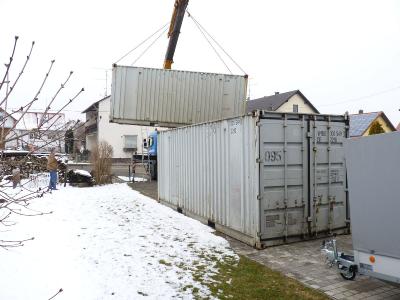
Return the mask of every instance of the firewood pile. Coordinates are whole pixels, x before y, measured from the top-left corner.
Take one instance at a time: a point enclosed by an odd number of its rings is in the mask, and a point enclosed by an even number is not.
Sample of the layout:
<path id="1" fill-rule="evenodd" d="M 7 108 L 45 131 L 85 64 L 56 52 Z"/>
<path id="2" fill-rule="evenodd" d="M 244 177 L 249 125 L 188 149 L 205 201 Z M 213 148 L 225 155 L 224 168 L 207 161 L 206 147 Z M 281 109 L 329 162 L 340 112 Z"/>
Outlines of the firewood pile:
<path id="1" fill-rule="evenodd" d="M 32 174 L 44 172 L 47 172 L 47 157 L 40 157 L 33 155 L 27 155 L 25 156 L 20 156 L 2 157 L 0 160 L 0 180 L 5 179 L 12 174 L 12 170 L 18 167 L 20 170 L 21 178 L 29 178 L 29 175 Z M 60 182 L 64 182 L 66 168 L 66 164 L 60 160 L 58 162 L 58 174 Z"/>

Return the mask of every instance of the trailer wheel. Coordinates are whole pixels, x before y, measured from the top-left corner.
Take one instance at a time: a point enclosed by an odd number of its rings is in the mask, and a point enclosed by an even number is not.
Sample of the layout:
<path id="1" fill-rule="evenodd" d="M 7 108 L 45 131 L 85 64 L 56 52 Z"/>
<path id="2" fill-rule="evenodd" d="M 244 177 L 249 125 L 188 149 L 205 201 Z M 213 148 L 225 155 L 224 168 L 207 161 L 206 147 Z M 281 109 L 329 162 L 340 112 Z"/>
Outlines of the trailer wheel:
<path id="1" fill-rule="evenodd" d="M 354 280 L 354 279 L 356 276 L 356 272 L 355 270 L 351 270 L 349 269 L 344 272 L 340 272 L 340 275 L 346 280 Z"/>

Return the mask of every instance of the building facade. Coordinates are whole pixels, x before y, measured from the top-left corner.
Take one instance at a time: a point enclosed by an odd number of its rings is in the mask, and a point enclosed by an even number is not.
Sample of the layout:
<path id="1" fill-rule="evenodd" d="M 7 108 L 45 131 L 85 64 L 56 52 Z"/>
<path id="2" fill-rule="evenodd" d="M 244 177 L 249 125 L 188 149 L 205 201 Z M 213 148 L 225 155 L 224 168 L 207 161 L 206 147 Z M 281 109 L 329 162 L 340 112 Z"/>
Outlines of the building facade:
<path id="1" fill-rule="evenodd" d="M 350 137 L 357 137 L 366 136 L 370 135 L 370 129 L 374 123 L 378 123 L 382 129 L 384 133 L 396 131 L 396 129 L 387 117 L 382 111 L 376 112 L 364 113 L 361 109 L 358 114 L 350 114 Z"/>
<path id="2" fill-rule="evenodd" d="M 255 110 L 261 110 L 281 112 L 289 112 L 311 114 L 319 114 L 319 112 L 307 98 L 298 90 L 282 93 L 277 92 L 273 95 L 247 101 L 247 112 L 251 112 Z"/>
<path id="3" fill-rule="evenodd" d="M 1 108 L 0 109 L 0 149 L 5 149 L 5 141 L 10 132 L 15 126 L 17 121 L 14 117 L 10 115 Z"/>
<path id="4" fill-rule="evenodd" d="M 41 112 L 28 112 L 24 113 L 20 112 L 12 112 L 8 114 L 13 117 L 16 121 L 14 128 L 10 129 L 6 138 L 6 148 L 27 150 L 32 151 L 49 151 L 54 148 L 58 152 L 63 153 L 65 149 L 65 134 L 67 125 L 64 113 L 55 113 L 49 112 L 45 113 Z"/>
<path id="5" fill-rule="evenodd" d="M 110 113 L 110 96 L 108 96 L 94 103 L 82 112 L 86 114 L 86 123 L 85 127 L 86 139 L 86 149 L 92 151 L 100 141 L 104 141 L 110 144 L 113 148 L 113 159 L 130 159 L 133 154 L 138 154 L 147 153 L 143 140 L 148 138 L 149 134 L 157 128 L 155 127 L 119 124 L 115 123 L 110 123 L 109 119 Z"/>

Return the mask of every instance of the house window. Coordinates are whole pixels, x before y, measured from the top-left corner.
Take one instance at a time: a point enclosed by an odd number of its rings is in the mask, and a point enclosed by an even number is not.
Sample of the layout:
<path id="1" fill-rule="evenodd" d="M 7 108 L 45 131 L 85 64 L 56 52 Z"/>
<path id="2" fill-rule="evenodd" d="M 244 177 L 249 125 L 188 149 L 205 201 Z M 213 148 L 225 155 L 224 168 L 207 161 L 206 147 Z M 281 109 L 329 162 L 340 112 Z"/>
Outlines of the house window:
<path id="1" fill-rule="evenodd" d="M 124 150 L 127 151 L 136 151 L 137 149 L 137 135 L 125 135 L 123 136 L 124 142 Z"/>
<path id="2" fill-rule="evenodd" d="M 39 132 L 31 132 L 30 131 L 29 136 L 31 140 L 40 138 L 40 136 Z"/>
<path id="3" fill-rule="evenodd" d="M 298 106 L 299 105 L 295 104 L 293 106 L 293 111 L 294 113 L 298 113 Z"/>
<path id="4" fill-rule="evenodd" d="M 47 137 L 49 140 L 53 140 L 57 138 L 57 134 L 53 133 L 49 133 L 48 132 Z"/>

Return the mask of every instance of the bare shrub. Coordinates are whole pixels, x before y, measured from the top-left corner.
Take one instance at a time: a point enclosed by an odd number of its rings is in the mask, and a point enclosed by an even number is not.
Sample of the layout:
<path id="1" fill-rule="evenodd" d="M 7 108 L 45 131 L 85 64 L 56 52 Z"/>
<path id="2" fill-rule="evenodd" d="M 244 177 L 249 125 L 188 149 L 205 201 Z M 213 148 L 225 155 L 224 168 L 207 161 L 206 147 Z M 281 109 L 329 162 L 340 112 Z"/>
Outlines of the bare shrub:
<path id="1" fill-rule="evenodd" d="M 95 180 L 96 184 L 104 184 L 111 183 L 111 170 L 113 149 L 111 145 L 104 141 L 102 141 L 94 147 L 91 153 L 91 161 L 93 169 L 93 173 Z"/>

